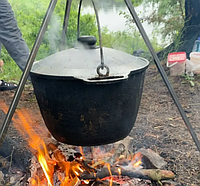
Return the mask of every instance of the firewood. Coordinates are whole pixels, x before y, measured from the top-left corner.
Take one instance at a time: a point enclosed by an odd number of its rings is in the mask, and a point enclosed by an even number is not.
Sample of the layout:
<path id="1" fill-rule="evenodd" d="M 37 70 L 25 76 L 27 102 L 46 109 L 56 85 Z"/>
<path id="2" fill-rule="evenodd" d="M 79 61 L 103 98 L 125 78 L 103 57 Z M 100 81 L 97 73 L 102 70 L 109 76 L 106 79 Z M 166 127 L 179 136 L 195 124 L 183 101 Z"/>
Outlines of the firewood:
<path id="1" fill-rule="evenodd" d="M 70 184 L 70 186 L 74 186 L 78 185 L 79 181 L 77 177 L 75 177 Z"/>
<path id="2" fill-rule="evenodd" d="M 109 158 L 108 157 L 103 160 L 100 160 L 92 165 L 90 166 L 94 168 L 95 168 L 100 165 L 105 165 L 107 163 L 111 165 L 112 166 L 116 165 L 115 164 L 125 151 L 125 147 L 124 144 L 120 143 L 116 149 L 113 155 Z"/>
<path id="3" fill-rule="evenodd" d="M 163 158 L 152 150 L 150 149 L 140 148 L 142 149 L 139 149 L 136 153 L 140 152 L 143 156 L 142 160 L 144 161 L 142 161 L 145 165 L 145 169 L 160 169 L 166 165 L 167 164 Z"/>
<path id="4" fill-rule="evenodd" d="M 115 151 L 114 155 L 106 162 L 109 163 L 112 167 L 114 165 L 122 154 L 123 153 L 124 153 L 126 149 L 125 148 L 124 144 L 120 143 Z"/>
<path id="5" fill-rule="evenodd" d="M 99 165 L 103 165 L 108 161 L 106 160 L 101 160 L 91 165 L 92 168 L 95 168 L 99 166 Z"/>
<path id="6" fill-rule="evenodd" d="M 66 158 L 63 153 L 55 144 L 51 143 L 50 142 L 47 146 L 48 151 L 52 151 L 52 152 L 51 156 L 53 156 L 52 159 L 54 159 L 59 162 L 66 162 Z"/>
<path id="7" fill-rule="evenodd" d="M 161 180 L 173 179 L 175 176 L 173 172 L 171 171 L 166 170 L 154 169 L 143 169 L 142 171 L 144 175 L 145 175 L 149 176 L 152 180 L 156 181 Z"/>
<path id="8" fill-rule="evenodd" d="M 133 137 L 129 136 L 128 136 L 122 140 L 119 141 L 114 143 L 114 147 L 117 148 L 117 147 L 120 143 L 124 144 L 126 151 L 127 156 L 128 154 L 132 154 L 134 150 L 133 148 L 134 146 L 135 141 Z"/>
<path id="9" fill-rule="evenodd" d="M 86 171 L 96 173 L 96 169 L 90 166 L 83 160 L 76 159 L 77 162 L 82 165 L 82 166 Z"/>
<path id="10" fill-rule="evenodd" d="M 124 170 L 122 168 L 121 173 L 122 176 L 127 176 L 131 178 L 137 178 L 150 180 L 155 181 L 165 180 L 169 179 L 173 179 L 175 176 L 173 172 L 165 170 L 155 169 L 149 169 L 131 170 L 133 171 L 129 170 L 130 171 Z M 107 168 L 102 168 L 104 169 L 99 170 L 98 169 L 96 174 L 89 173 L 91 174 L 85 173 L 81 174 L 80 177 L 82 179 L 87 179 L 85 180 L 92 179 L 101 179 L 110 176 L 110 174 Z M 119 175 L 118 168 L 116 167 L 112 168 L 111 167 L 111 171 L 112 175 Z"/>

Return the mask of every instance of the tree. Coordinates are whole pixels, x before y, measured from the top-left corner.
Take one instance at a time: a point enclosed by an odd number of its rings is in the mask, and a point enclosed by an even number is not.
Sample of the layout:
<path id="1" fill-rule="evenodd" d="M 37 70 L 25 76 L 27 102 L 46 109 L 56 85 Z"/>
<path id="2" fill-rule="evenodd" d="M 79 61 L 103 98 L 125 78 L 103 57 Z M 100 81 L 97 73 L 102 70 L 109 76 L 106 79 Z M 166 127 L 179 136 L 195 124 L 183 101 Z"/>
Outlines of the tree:
<path id="1" fill-rule="evenodd" d="M 161 34 L 164 40 L 165 41 L 172 42 L 182 28 L 184 24 L 185 15 L 184 14 L 184 0 L 143 0 L 143 5 L 144 9 L 142 13 L 141 12 L 139 16 L 142 23 L 143 22 L 145 21 L 149 23 L 147 24 L 152 24 L 155 28 L 155 34 Z M 152 11 L 149 11 L 150 7 L 152 8 Z"/>
<path id="2" fill-rule="evenodd" d="M 200 35 L 200 0 L 185 0 L 185 22 L 184 26 L 182 30 L 180 41 L 179 51 L 186 51 L 187 55 L 191 52 L 193 45 L 195 41 Z"/>
<path id="3" fill-rule="evenodd" d="M 164 47 L 165 46 L 170 43 L 174 42 L 174 40 L 176 40 L 180 34 L 180 32 L 184 25 L 185 14 L 184 11 L 184 1 L 186 0 L 141 0 L 132 0 L 133 5 L 136 7 L 138 2 L 143 4 L 143 11 L 141 12 L 137 12 L 141 22 L 146 22 L 154 26 L 154 30 L 153 35 L 154 33 L 155 38 L 159 35 L 163 36 L 162 37 L 162 42 L 160 38 L 159 44 L 160 43 L 162 43 Z M 123 13 L 125 18 L 127 19 L 127 24 L 131 27 L 135 27 L 133 20 L 130 14 Z"/>
<path id="4" fill-rule="evenodd" d="M 141 20 L 144 21 L 148 21 L 148 23 L 152 23 L 156 26 L 160 26 L 159 32 L 161 32 L 164 40 L 171 40 L 171 45 L 162 51 L 160 54 L 161 57 L 169 53 L 169 52 L 184 51 L 187 53 L 187 57 L 192 50 L 194 42 L 200 34 L 200 0 L 144 0 L 146 7 L 150 4 L 155 7 L 153 12 L 149 15 L 143 16 Z"/>

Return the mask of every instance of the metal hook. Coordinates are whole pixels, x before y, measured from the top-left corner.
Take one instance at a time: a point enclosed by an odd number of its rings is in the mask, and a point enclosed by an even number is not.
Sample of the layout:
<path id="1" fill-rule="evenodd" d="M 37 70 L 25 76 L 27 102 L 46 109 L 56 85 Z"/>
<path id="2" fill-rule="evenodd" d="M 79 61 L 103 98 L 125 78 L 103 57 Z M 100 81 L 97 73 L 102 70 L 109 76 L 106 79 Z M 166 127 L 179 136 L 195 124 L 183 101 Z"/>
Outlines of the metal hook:
<path id="1" fill-rule="evenodd" d="M 77 40 L 79 38 L 80 34 L 80 16 L 81 8 L 83 0 L 80 0 L 79 6 L 78 15 L 77 28 Z"/>
<path id="2" fill-rule="evenodd" d="M 109 67 L 104 64 L 104 57 L 102 43 L 102 39 L 101 30 L 99 17 L 97 9 L 93 0 L 91 0 L 91 1 L 93 5 L 96 17 L 97 24 L 98 28 L 99 41 L 100 49 L 101 65 L 100 64 L 97 68 L 97 72 L 100 77 L 105 76 L 109 76 L 110 71 Z M 77 33 L 77 39 L 80 35 L 80 15 L 82 3 L 83 0 L 80 0 L 78 14 L 78 18 Z M 107 72 L 106 75 L 103 75 L 101 72 L 100 74 L 100 69 L 104 70 L 102 69 L 106 68 Z"/>
<path id="3" fill-rule="evenodd" d="M 100 77 L 105 77 L 109 76 L 110 69 L 109 68 L 107 65 L 103 64 L 104 65 L 99 65 L 97 68 L 97 73 L 99 76 Z M 105 75 L 100 72 L 100 69 L 104 70 L 102 69 L 106 68 L 106 74 Z"/>

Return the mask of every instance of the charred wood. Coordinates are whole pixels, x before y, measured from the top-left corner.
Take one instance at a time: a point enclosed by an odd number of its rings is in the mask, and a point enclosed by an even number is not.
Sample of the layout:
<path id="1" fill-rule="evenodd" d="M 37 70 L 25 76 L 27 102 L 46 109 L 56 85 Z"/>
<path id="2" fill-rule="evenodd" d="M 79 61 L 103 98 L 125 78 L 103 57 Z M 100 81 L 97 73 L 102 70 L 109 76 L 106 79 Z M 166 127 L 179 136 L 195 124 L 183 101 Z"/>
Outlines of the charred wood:
<path id="1" fill-rule="evenodd" d="M 30 151 L 27 148 L 22 142 L 19 138 L 20 137 L 13 139 L 11 138 L 7 135 L 0 149 L 0 156 L 1 156 L 7 159 L 7 161 L 11 163 L 11 166 L 15 166 L 19 168 L 22 171 L 26 172 L 28 167 L 30 163 L 29 160 L 31 159 L 32 155 Z"/>

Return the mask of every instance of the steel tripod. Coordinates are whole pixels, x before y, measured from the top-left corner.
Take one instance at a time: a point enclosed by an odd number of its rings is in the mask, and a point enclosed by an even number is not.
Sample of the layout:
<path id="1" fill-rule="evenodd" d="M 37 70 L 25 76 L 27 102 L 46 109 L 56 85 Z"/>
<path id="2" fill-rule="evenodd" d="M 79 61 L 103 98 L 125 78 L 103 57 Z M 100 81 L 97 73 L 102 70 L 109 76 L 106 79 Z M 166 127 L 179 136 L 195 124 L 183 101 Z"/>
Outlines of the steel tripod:
<path id="1" fill-rule="evenodd" d="M 40 46 L 48 25 L 52 16 L 54 10 L 57 3 L 57 0 L 51 0 L 39 32 L 31 52 L 25 69 L 20 80 L 19 84 L 7 114 L 1 129 L 0 132 L 0 144 L 2 143 L 7 132 L 10 123 L 17 106 L 19 101 L 26 82 L 30 71 Z M 156 53 L 153 48 L 149 39 L 144 29 L 130 0 L 124 0 L 125 3 L 129 10 L 131 15 L 137 26 L 153 58 L 159 72 L 167 88 L 183 119 L 187 128 L 191 135 L 200 153 L 200 143 L 187 117 L 174 90 L 171 85 Z M 60 50 L 63 50 L 65 45 L 65 38 L 67 33 L 67 29 L 70 11 L 72 0 L 67 0 L 65 13 L 63 27 L 62 35 L 60 45 Z M 80 6 L 78 7 L 81 7 L 82 0 L 80 0 Z M 79 23 L 78 25 L 78 35 L 79 33 Z M 79 11 L 80 13 L 80 8 Z"/>

